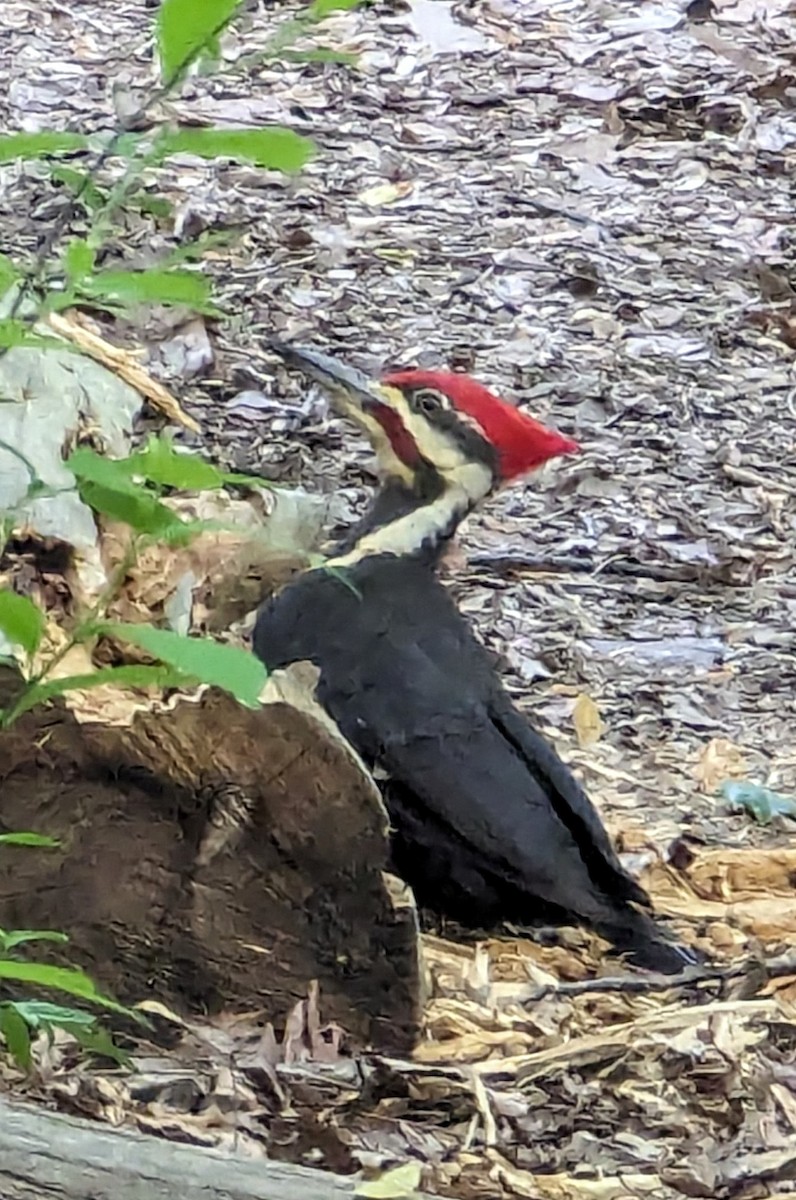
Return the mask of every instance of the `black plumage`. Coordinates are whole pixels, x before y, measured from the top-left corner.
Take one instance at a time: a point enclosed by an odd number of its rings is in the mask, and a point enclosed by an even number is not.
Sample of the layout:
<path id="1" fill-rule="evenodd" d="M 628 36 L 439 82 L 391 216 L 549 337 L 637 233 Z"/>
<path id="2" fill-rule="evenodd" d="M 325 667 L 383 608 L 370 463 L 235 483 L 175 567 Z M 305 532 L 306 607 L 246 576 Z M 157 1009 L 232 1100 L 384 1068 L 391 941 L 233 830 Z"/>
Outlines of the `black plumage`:
<path id="1" fill-rule="evenodd" d="M 581 922 L 600 932 L 641 966 L 672 973 L 695 961 L 691 952 L 669 941 L 651 917 L 645 892 L 622 867 L 596 811 L 569 769 L 515 707 L 494 670 L 490 658 L 436 575 L 437 560 L 456 523 L 409 555 L 373 554 L 339 568 L 308 570 L 260 608 L 254 635 L 254 650 L 271 670 L 306 658 L 320 668 L 318 698 L 366 763 L 387 775 L 382 789 L 391 819 L 395 870 L 411 885 L 420 904 L 472 927 L 493 927 L 500 922 Z M 339 551 L 351 550 L 363 535 L 432 502 L 443 484 L 432 468 L 421 469 L 412 487 L 391 479 L 379 494 L 366 518 Z"/>

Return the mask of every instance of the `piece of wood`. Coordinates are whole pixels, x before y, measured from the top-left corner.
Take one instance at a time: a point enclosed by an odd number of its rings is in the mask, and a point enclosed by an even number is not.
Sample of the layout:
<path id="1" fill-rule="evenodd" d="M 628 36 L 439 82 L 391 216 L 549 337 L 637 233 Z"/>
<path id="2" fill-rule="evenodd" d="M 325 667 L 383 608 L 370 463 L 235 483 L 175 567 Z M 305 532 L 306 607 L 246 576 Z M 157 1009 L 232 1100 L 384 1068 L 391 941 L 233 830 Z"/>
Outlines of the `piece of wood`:
<path id="1" fill-rule="evenodd" d="M 83 323 L 76 314 L 50 313 L 47 320 L 55 331 L 75 344 L 85 353 L 114 373 L 171 420 L 196 433 L 201 432 L 201 428 L 194 418 L 185 413 L 173 395 L 158 381 L 153 378 L 128 350 L 110 344 Z"/>
<path id="2" fill-rule="evenodd" d="M 54 851 L 0 845 L 0 927 L 63 930 L 70 938 L 66 948 L 42 943 L 39 958 L 79 965 L 122 1002 L 159 1001 L 183 1015 L 256 1010 L 280 1031 L 290 1011 L 318 981 L 320 1021 L 338 1023 L 354 1042 L 406 1053 L 417 1037 L 422 998 L 417 916 L 410 895 L 398 893 L 385 872 L 389 854 L 387 817 L 378 791 L 363 765 L 315 702 L 298 666 L 270 679 L 261 709 L 244 709 L 225 693 L 209 690 L 200 696 L 163 699 L 99 689 L 69 695 L 70 710 L 62 701 L 28 713 L 0 736 L 0 820 L 4 829 L 36 831 L 59 840 Z"/>
<path id="3" fill-rule="evenodd" d="M 358 1177 L 345 1177 L 290 1164 L 228 1156 L 206 1148 L 180 1144 L 125 1129 L 116 1129 L 0 1098 L 0 1194 L 4 1200 L 42 1200 L 43 1196 L 66 1200 L 343 1200 L 354 1195 Z"/>

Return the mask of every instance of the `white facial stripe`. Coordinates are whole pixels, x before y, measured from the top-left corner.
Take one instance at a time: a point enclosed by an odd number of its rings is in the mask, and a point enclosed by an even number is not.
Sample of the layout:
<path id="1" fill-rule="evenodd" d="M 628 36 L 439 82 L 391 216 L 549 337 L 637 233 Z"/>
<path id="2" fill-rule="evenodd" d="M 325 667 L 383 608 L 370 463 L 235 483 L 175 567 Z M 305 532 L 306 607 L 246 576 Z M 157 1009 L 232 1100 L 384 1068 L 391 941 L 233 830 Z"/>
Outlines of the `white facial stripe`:
<path id="1" fill-rule="evenodd" d="M 438 427 L 421 412 L 414 411 L 404 391 L 389 384 L 378 384 L 373 390 L 381 394 L 385 405 L 391 409 L 415 444 L 419 452 L 448 482 L 459 469 L 469 464 L 470 460 L 454 434 Z M 375 418 L 364 412 L 342 395 L 340 406 L 356 422 L 373 444 L 382 466 L 390 474 L 411 483 L 414 477 L 414 470 L 406 466 L 393 450 L 388 436 Z M 456 419 L 469 427 L 481 437 L 486 438 L 483 428 L 475 418 L 457 411 Z M 436 397 L 440 396 L 449 410 L 453 407 L 448 398 L 432 389 L 423 389 Z"/>
<path id="2" fill-rule="evenodd" d="M 416 445 L 420 454 L 441 472 L 457 467 L 464 462 L 464 457 L 447 436 L 432 425 L 421 415 L 414 413 L 405 395 L 401 390 L 390 385 L 383 384 L 379 387 L 386 404 L 393 410 Z"/>
<path id="3" fill-rule="evenodd" d="M 377 386 L 379 392 L 384 398 L 385 404 L 391 408 L 400 418 L 407 429 L 411 415 L 411 410 L 408 402 L 404 394 L 400 389 L 388 384 L 381 384 Z"/>
<path id="4" fill-rule="evenodd" d="M 325 567 L 350 567 L 365 558 L 381 554 L 406 556 L 419 551 L 424 543 L 433 541 L 448 532 L 453 521 L 466 515 L 492 488 L 492 473 L 486 465 L 469 462 L 446 474 L 446 486 L 441 496 L 432 502 L 416 509 L 405 516 L 363 537 L 350 553 L 327 561 Z"/>
<path id="5" fill-rule="evenodd" d="M 386 401 L 399 416 L 405 428 L 415 442 L 421 455 L 443 475 L 467 463 L 466 457 L 454 438 L 448 433 L 438 428 L 422 414 L 413 411 L 405 395 L 398 389 L 383 384 L 382 388 Z"/>
<path id="6" fill-rule="evenodd" d="M 405 394 L 392 386 L 382 385 L 381 389 L 386 401 L 400 417 L 404 426 L 415 442 L 421 455 L 441 473 L 445 474 L 470 461 L 453 433 L 437 427 L 427 415 L 411 406 Z M 448 397 L 435 389 L 423 388 L 414 393 L 414 403 L 425 393 L 439 401 L 439 410 L 453 411 L 454 407 Z M 475 418 L 455 409 L 456 420 L 474 431 L 482 438 L 488 440 L 483 428 Z"/>

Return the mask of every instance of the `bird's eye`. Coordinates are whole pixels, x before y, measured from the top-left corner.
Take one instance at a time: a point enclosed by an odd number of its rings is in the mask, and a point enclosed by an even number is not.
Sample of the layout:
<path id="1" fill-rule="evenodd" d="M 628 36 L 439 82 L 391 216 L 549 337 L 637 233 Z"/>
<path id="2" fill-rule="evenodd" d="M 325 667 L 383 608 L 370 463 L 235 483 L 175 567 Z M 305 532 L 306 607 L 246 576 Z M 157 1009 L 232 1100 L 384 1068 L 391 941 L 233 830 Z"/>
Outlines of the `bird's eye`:
<path id="1" fill-rule="evenodd" d="M 440 411 L 444 406 L 444 400 L 440 393 L 430 389 L 419 389 L 413 393 L 412 400 L 412 407 L 417 411 L 429 415 Z"/>

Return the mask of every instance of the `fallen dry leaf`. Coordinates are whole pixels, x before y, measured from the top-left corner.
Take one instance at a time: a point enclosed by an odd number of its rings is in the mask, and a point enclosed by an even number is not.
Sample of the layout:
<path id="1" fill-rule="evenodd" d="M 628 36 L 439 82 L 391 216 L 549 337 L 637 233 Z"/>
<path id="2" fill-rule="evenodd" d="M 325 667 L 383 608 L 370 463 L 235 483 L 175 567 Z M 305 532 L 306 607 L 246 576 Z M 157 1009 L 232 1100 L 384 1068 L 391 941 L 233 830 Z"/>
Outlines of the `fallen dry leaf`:
<path id="1" fill-rule="evenodd" d="M 581 693 L 575 700 L 572 712 L 572 716 L 579 745 L 583 748 L 590 746 L 597 742 L 603 734 L 605 726 L 596 703 L 592 698 L 585 693 Z"/>
<path id="2" fill-rule="evenodd" d="M 387 182 L 369 187 L 360 193 L 357 198 L 360 202 L 370 207 L 378 207 L 391 204 L 411 194 L 414 186 L 411 181 L 399 181 L 395 182 Z"/>
<path id="3" fill-rule="evenodd" d="M 419 1186 L 422 1175 L 422 1165 L 417 1162 L 403 1164 L 387 1171 L 377 1179 L 356 1184 L 353 1195 L 370 1198 L 368 1200 L 399 1200 L 404 1197 L 411 1197 Z"/>
<path id="4" fill-rule="evenodd" d="M 694 770 L 694 777 L 698 781 L 700 792 L 711 795 L 715 794 L 721 783 L 728 779 L 745 777 L 748 772 L 748 765 L 742 749 L 727 738 L 717 737 L 711 739 L 700 751 L 698 762 Z"/>

